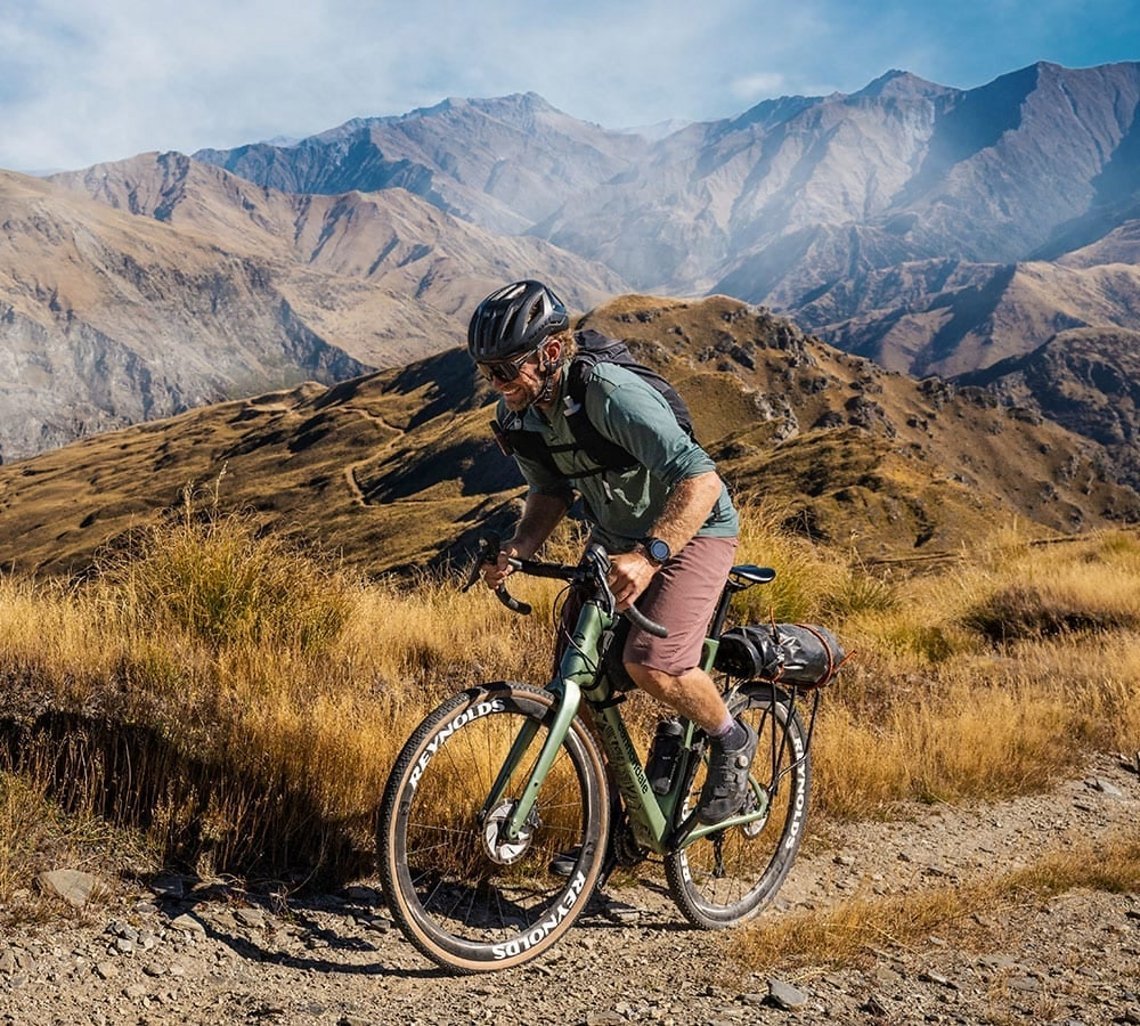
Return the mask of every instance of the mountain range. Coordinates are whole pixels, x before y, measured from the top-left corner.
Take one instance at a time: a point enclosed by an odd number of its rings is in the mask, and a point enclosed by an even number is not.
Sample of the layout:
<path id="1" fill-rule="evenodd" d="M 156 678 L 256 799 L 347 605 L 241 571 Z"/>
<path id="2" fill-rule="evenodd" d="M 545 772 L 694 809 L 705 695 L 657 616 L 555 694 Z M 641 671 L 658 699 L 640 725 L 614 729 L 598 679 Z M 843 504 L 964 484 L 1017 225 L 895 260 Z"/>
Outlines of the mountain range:
<path id="1" fill-rule="evenodd" d="M 293 191 L 318 192 L 402 186 L 458 216 L 496 231 L 527 232 L 614 270 L 637 290 L 678 295 L 724 293 L 786 313 L 821 338 L 911 373 L 958 374 L 1034 348 L 1063 328 L 1092 325 L 1135 326 L 1140 279 L 1135 269 L 1140 195 L 1140 62 L 1072 70 L 1042 61 L 972 90 L 948 88 L 893 70 L 854 94 L 768 100 L 732 119 L 692 124 L 659 139 L 613 132 L 570 119 L 533 94 L 488 101 L 451 100 L 400 117 L 361 119 L 288 148 L 258 145 L 194 155 L 261 184 Z"/>
<path id="2" fill-rule="evenodd" d="M 24 457 L 109 428 L 177 413 L 194 406 L 309 380 L 330 383 L 380 367 L 394 366 L 455 343 L 461 314 L 514 269 L 566 282 L 568 297 L 584 306 L 621 288 L 620 278 L 535 238 L 500 238 L 447 215 L 406 192 L 308 196 L 276 193 L 179 154 L 149 154 L 44 181 L 0 171 L 0 460 Z"/>
<path id="3" fill-rule="evenodd" d="M 799 327 L 844 350 L 910 376 L 952 376 L 1090 439 L 1122 481 L 1137 481 L 1127 453 L 1136 428 L 1135 407 L 1100 385 L 1128 375 L 1132 333 L 1140 326 L 1140 63 L 1077 70 L 1040 62 L 972 90 L 952 89 L 893 70 L 854 94 L 771 99 L 733 118 L 666 129 L 613 132 L 558 111 L 533 93 L 483 100 L 451 99 L 401 116 L 358 119 L 296 143 L 139 156 L 41 180 L 0 172 L 0 460 L 16 459 L 113 427 L 309 380 L 331 384 L 377 368 L 396 367 L 454 346 L 478 297 L 504 280 L 532 275 L 551 281 L 578 312 L 620 293 L 726 294 L 792 317 Z M 1067 381 L 1043 388 L 1041 367 Z"/>

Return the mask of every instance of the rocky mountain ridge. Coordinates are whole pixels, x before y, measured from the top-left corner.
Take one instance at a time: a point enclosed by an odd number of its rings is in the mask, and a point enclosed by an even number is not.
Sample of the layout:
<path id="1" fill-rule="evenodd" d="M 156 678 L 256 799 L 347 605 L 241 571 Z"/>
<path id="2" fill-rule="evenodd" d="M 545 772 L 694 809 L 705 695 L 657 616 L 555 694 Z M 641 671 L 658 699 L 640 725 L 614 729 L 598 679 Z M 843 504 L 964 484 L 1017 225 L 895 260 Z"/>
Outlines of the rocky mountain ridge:
<path id="1" fill-rule="evenodd" d="M 687 126 L 657 141 L 610 133 L 564 116 L 532 94 L 493 101 L 451 101 L 397 118 L 358 120 L 290 148 L 252 147 L 199 154 L 253 180 L 324 189 L 313 168 L 332 167 L 336 189 L 357 182 L 376 187 L 376 162 L 401 166 L 400 183 L 465 218 L 503 230 L 510 227 L 498 204 L 509 203 L 518 227 L 611 268 L 639 289 L 684 295 L 720 292 L 792 314 L 803 327 L 841 346 L 854 334 L 863 351 L 886 347 L 883 330 L 918 306 L 940 309 L 950 300 L 938 290 L 915 293 L 913 276 L 893 295 L 889 287 L 893 270 L 939 260 L 980 266 L 973 275 L 1014 276 L 1024 260 L 1060 258 L 1122 229 L 1133 234 L 1140 198 L 1140 64 L 1133 62 L 1077 70 L 1041 61 L 971 91 L 942 86 L 893 70 L 854 94 L 767 100 L 737 117 Z M 997 288 L 989 305 L 983 297 L 964 334 L 986 335 L 990 318 L 1014 324 L 996 346 L 947 361 L 946 372 L 969 370 L 1042 344 L 1052 319 L 1099 325 L 1095 282 L 1080 285 L 1074 311 L 1054 306 L 1044 291 L 1027 317 Z M 895 364 L 916 374 L 944 368 L 928 352 L 940 327 L 915 326 L 914 362 L 904 366 L 904 350 L 893 353 Z M 872 312 L 850 297 L 870 291 L 879 295 Z M 497 161 L 488 160 L 486 139 L 493 137 Z M 558 174 L 548 174 L 556 154 Z"/>
<path id="2" fill-rule="evenodd" d="M 1025 356 L 1011 358 L 958 379 L 964 386 L 981 385 L 998 395 L 1007 405 L 1049 419 L 1091 439 L 1104 446 L 1119 480 L 1140 492 L 1140 332 L 1085 328 L 1060 332 L 1045 345 Z"/>
<path id="3" fill-rule="evenodd" d="M 568 295 L 583 304 L 621 289 L 617 276 L 534 239 L 498 238 L 441 212 L 402 190 L 334 197 L 288 195 L 263 188 L 178 154 L 150 154 L 45 181 L 0 171 L 0 461 L 22 458 L 80 437 L 224 399 L 311 380 L 329 384 L 376 367 L 395 366 L 454 343 L 466 310 L 514 267 L 565 282 Z"/>
<path id="4" fill-rule="evenodd" d="M 358 118 L 287 147 L 259 143 L 228 150 L 199 150 L 193 158 L 217 165 L 250 180 L 287 192 L 329 194 L 399 187 L 415 193 L 441 209 L 499 233 L 519 234 L 560 207 L 567 197 L 605 182 L 648 153 L 648 141 L 636 134 L 608 131 L 559 111 L 536 94 L 527 92 L 494 99 L 449 98 L 436 105 L 397 116 Z"/>
<path id="5" fill-rule="evenodd" d="M 919 382 L 820 343 L 771 313 L 721 296 L 699 302 L 625 296 L 593 311 L 581 324 L 627 339 L 638 355 L 674 381 L 694 413 L 696 432 L 738 495 L 762 497 L 790 528 L 814 538 L 850 546 L 866 559 L 948 553 L 1007 517 L 1021 516 L 1055 532 L 1140 519 L 1140 495 L 1116 482 L 1102 445 L 1018 409 L 1007 409 L 981 387 L 959 388 L 934 378 Z M 466 561 L 484 523 L 505 528 L 517 517 L 523 486 L 513 462 L 496 450 L 489 429 L 491 393 L 474 374 L 464 349 L 460 347 L 409 365 L 324 387 L 315 384 L 189 411 L 177 417 L 96 437 L 0 469 L 0 565 L 56 573 L 82 572 L 102 546 L 121 543 L 133 527 L 178 505 L 186 483 L 221 480 L 225 503 L 250 510 L 264 526 L 338 552 L 345 563 L 369 572 Z"/>

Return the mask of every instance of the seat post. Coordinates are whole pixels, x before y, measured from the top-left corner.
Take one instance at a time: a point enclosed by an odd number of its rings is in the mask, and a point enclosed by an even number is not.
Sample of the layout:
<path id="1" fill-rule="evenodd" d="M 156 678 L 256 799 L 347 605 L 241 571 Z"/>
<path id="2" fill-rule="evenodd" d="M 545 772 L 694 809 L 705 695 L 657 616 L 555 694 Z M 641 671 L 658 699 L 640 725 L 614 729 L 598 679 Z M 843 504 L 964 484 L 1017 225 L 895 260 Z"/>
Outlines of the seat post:
<path id="1" fill-rule="evenodd" d="M 716 639 L 720 636 L 732 596 L 742 588 L 730 578 L 726 581 L 712 620 L 709 627 L 709 637 Z"/>

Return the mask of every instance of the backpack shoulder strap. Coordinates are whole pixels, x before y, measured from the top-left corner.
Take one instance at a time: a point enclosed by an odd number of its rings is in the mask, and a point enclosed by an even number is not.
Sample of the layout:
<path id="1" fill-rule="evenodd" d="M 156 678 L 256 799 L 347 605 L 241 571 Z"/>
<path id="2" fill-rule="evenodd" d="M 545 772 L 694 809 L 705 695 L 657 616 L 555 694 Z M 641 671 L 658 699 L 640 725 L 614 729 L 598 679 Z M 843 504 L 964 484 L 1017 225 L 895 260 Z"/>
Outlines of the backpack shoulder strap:
<path id="1" fill-rule="evenodd" d="M 598 359 L 575 357 L 567 371 L 567 393 L 572 401 L 572 408 L 566 412 L 567 423 L 578 445 L 598 468 L 598 472 L 607 469 L 624 470 L 636 464 L 637 460 L 629 451 L 602 433 L 589 418 L 586 406 L 586 394 L 589 375 Z"/>
<path id="2" fill-rule="evenodd" d="M 537 432 L 523 430 L 521 427 L 504 425 L 497 414 L 490 423 L 498 447 L 505 455 L 513 457 L 518 456 L 540 464 L 551 473 L 561 477 L 565 477 L 555 464 L 552 452 L 543 439 Z"/>

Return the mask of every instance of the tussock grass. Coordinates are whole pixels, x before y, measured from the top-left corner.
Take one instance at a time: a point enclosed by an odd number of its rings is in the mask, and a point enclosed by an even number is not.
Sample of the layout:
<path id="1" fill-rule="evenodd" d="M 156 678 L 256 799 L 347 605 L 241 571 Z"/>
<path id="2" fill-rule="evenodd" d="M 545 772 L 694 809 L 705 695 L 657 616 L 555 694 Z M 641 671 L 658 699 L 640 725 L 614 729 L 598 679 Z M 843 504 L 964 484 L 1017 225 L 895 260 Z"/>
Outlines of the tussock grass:
<path id="1" fill-rule="evenodd" d="M 322 558 L 297 558 L 278 536 L 257 534 L 242 513 L 221 510 L 216 493 L 203 511 L 197 507 L 193 491 L 186 490 L 181 510 L 167 522 L 141 528 L 124 548 L 104 556 L 96 566 L 102 585 L 100 596 L 115 603 L 134 631 L 165 632 L 176 628 L 213 646 L 250 644 L 313 652 L 329 647 L 344 626 L 349 611 L 350 583 Z"/>
<path id="2" fill-rule="evenodd" d="M 1140 628 L 1140 598 L 1131 579 L 1106 580 L 1088 576 L 1080 567 L 1072 567 L 1063 575 L 1053 575 L 1046 581 L 1020 581 L 1006 584 L 966 610 L 961 619 L 963 625 L 995 643 L 1052 636 L 1076 632 Z"/>
<path id="3" fill-rule="evenodd" d="M 158 869 L 161 853 L 138 832 L 113 829 L 104 819 L 81 806 L 67 810 L 58 802 L 51 799 L 26 776 L 0 771 L 0 901 L 7 903 L 14 893 L 25 892 L 24 899 L 14 908 L 0 908 L 0 919 L 36 918 L 49 914 L 50 903 L 30 888 L 36 873 L 66 865 L 112 876 L 126 869 L 140 873 Z"/>
<path id="4" fill-rule="evenodd" d="M 774 568 L 778 575 L 772 584 L 751 589 L 739 595 L 734 602 L 734 615 L 742 622 L 819 622 L 821 618 L 835 619 L 844 594 L 850 594 L 861 586 L 837 553 L 819 548 L 802 538 L 782 530 L 779 525 L 786 516 L 780 506 L 757 504 L 745 505 L 746 512 L 741 519 L 740 543 L 735 557 L 737 563 L 753 563 Z"/>
<path id="5" fill-rule="evenodd" d="M 0 576 L 0 764 L 63 805 L 142 829 L 168 856 L 213 871 L 279 875 L 299 866 L 345 877 L 370 864 L 373 816 L 390 764 L 416 722 L 447 695 L 474 682 L 502 679 L 542 682 L 548 677 L 557 583 L 514 577 L 511 590 L 536 606 L 532 618 L 514 617 L 481 587 L 462 594 L 455 576 L 365 582 L 320 553 L 300 550 L 259 531 L 253 518 L 221 513 L 214 498 L 198 496 L 126 549 L 104 557 L 89 579 L 70 585 Z M 1140 638 L 1130 619 L 1140 590 L 1140 544 L 1121 531 L 1062 545 L 1037 546 L 1013 527 L 982 540 L 960 565 L 926 576 L 885 578 L 780 530 L 779 510 L 746 507 L 738 559 L 777 567 L 778 580 L 738 597 L 735 620 L 817 622 L 834 628 L 854 657 L 825 697 L 815 735 L 816 807 L 837 816 L 887 815 L 894 801 L 917 798 L 958 801 L 1036 790 L 1078 764 L 1090 750 L 1140 749 Z M 1057 633 L 1032 627 L 996 633 L 976 618 L 979 610 L 999 611 L 1003 595 L 1032 585 L 1044 606 L 1086 611 Z M 548 547 L 553 558 L 572 561 L 581 540 L 570 526 Z M 638 695 L 628 706 L 641 741 L 656 711 Z"/>
<path id="6" fill-rule="evenodd" d="M 129 546 L 103 558 L 90 580 L 72 586 L 0 577 L 0 679 L 5 715 L 0 724 L 0 763 L 69 809 L 90 811 L 112 823 L 142 827 L 169 855 L 204 872 L 280 873 L 299 864 L 339 875 L 360 870 L 371 861 L 372 817 L 390 765 L 410 729 L 446 694 L 493 676 L 542 680 L 549 662 L 549 623 L 512 617 L 483 590 L 461 595 L 452 579 L 365 583 L 331 565 L 319 554 L 302 552 L 257 532 L 252 519 L 223 512 L 208 498 L 191 500 L 166 524 L 139 533 Z M 528 582 L 518 588 L 550 617 L 554 588 L 533 589 Z"/>
<path id="7" fill-rule="evenodd" d="M 883 898 L 854 898 L 828 911 L 794 914 L 747 928 L 733 943 L 734 954 L 752 970 L 868 966 L 874 962 L 874 950 L 889 946 L 921 947 L 933 933 L 957 946 L 984 945 L 992 928 L 981 924 L 996 917 L 1006 918 L 1016 906 L 1041 901 L 1080 887 L 1120 894 L 1140 891 L 1140 840 L 1133 836 L 1118 836 L 1097 844 L 1083 844 L 1047 853 L 1029 865 L 994 877 L 980 877 L 952 886 L 941 886 Z"/>
<path id="8" fill-rule="evenodd" d="M 912 798 L 953 801 L 1000 797 L 1031 791 L 1078 767 L 1090 752 L 1140 749 L 1140 635 L 1132 618 L 1140 600 L 1140 565 L 1133 536 L 1115 531 L 1046 547 L 1004 527 L 953 570 L 896 582 L 897 605 L 887 610 L 856 610 L 842 620 L 840 635 L 856 655 L 822 709 L 815 749 L 820 801 L 832 814 L 857 817 L 888 812 L 893 802 Z M 1000 633 L 974 616 L 978 610 L 998 610 L 1005 595 L 1026 587 L 1035 587 L 1042 610 L 1027 630 L 1022 619 Z M 1040 630 L 1042 621 L 1060 622 L 1059 609 L 1070 611 L 1061 630 Z"/>

